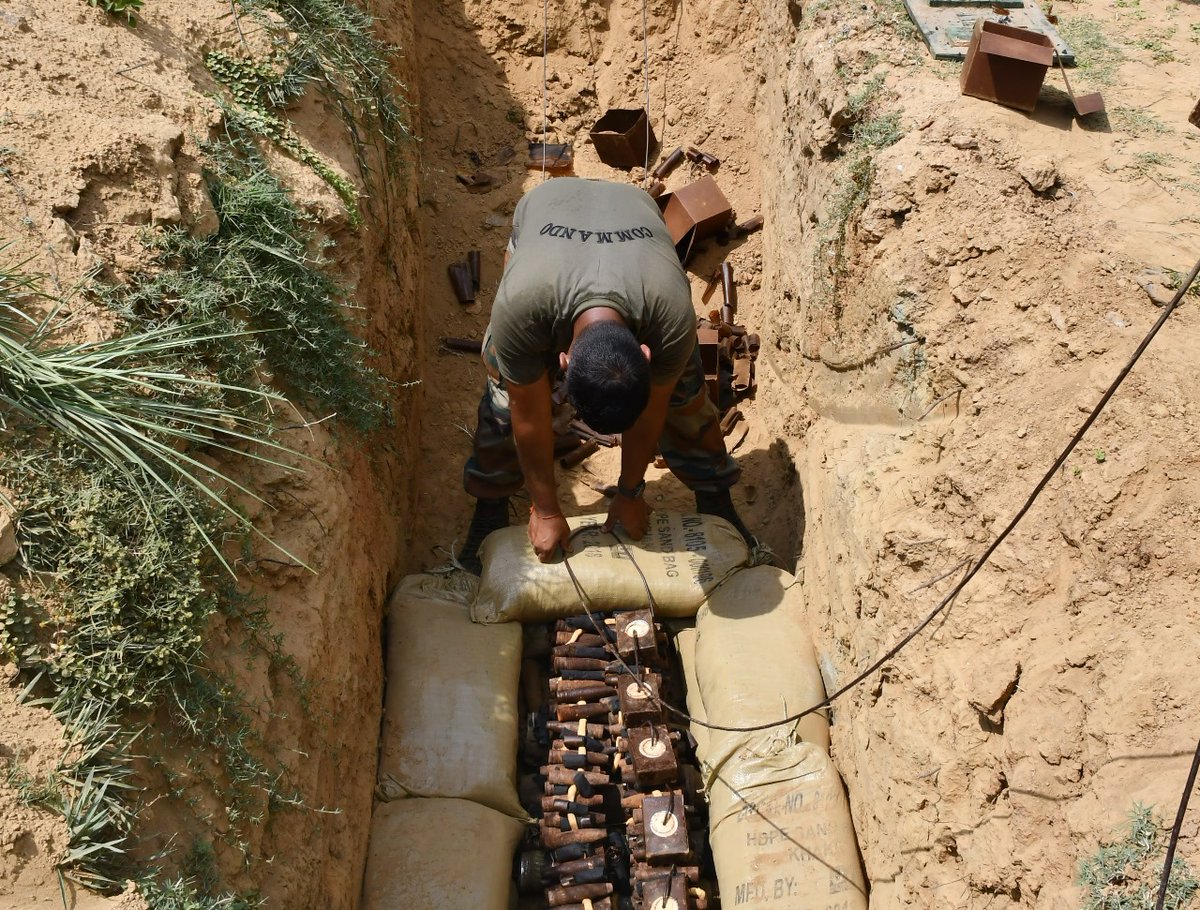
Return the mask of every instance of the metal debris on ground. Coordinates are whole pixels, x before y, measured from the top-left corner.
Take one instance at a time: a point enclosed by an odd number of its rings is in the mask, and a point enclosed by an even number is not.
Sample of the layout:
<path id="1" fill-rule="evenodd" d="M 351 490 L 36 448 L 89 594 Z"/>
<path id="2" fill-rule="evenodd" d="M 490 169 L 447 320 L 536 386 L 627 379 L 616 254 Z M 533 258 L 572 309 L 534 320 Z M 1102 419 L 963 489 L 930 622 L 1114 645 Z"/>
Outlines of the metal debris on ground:
<path id="1" fill-rule="evenodd" d="M 529 154 L 525 167 L 530 170 L 543 170 L 556 175 L 568 174 L 573 168 L 573 150 L 569 144 L 561 143 L 551 143 L 529 142 Z"/>
<path id="2" fill-rule="evenodd" d="M 609 109 L 592 127 L 589 136 L 601 161 L 608 166 L 624 170 L 640 167 L 644 167 L 657 142 L 645 108 L 631 109 Z"/>
<path id="3" fill-rule="evenodd" d="M 495 184 L 495 178 L 490 174 L 485 171 L 477 171 L 471 174 L 461 172 L 456 174 L 456 180 L 469 191 L 474 192 L 485 192 L 491 189 Z"/>
<path id="4" fill-rule="evenodd" d="M 475 303 L 475 284 L 472 279 L 472 275 L 469 265 L 465 262 L 455 262 L 447 266 L 448 277 L 458 302 L 464 305 L 469 305 Z"/>
<path id="5" fill-rule="evenodd" d="M 976 21 L 960 79 L 961 93 L 1025 111 L 1034 111 L 1045 76 L 1055 56 L 1054 42 L 1045 35 L 1034 31 L 980 19 Z"/>
<path id="6" fill-rule="evenodd" d="M 997 0 L 992 4 L 982 4 L 968 0 L 904 0 L 904 4 L 912 20 L 920 32 L 931 53 L 936 59 L 959 60 L 965 59 L 977 21 L 989 21 L 1021 28 L 1046 35 L 1066 66 L 1074 66 L 1076 62 L 1074 52 L 1059 35 L 1047 16 L 1033 0 Z"/>
<path id="7" fill-rule="evenodd" d="M 1105 105 L 1102 93 L 1094 92 L 1076 96 L 1072 89 L 1068 76 L 1060 58 L 1055 53 L 1055 58 L 1063 78 L 1067 93 L 1077 116 L 1082 117 L 1097 113 L 1105 112 Z"/>
<path id="8" fill-rule="evenodd" d="M 712 176 L 706 176 L 700 180 L 656 198 L 681 262 L 687 263 L 695 251 L 697 242 L 716 235 L 728 227 L 733 217 L 732 207 Z"/>
<path id="9" fill-rule="evenodd" d="M 1196 106 L 1190 115 L 1189 122 L 1199 128 L 1200 128 L 1200 101 L 1197 101 Z"/>
<path id="10" fill-rule="evenodd" d="M 759 347 L 759 336 L 747 332 L 745 327 L 736 323 L 737 296 L 732 265 L 726 260 L 714 275 L 702 298 L 705 303 L 719 285 L 723 290 L 723 303 L 720 308 L 711 310 L 707 317 L 699 317 L 697 331 L 702 365 L 709 394 L 721 414 L 723 435 L 728 436 L 742 416 L 736 409 L 736 403 L 753 396 L 756 389 L 754 367 Z"/>
<path id="11" fill-rule="evenodd" d="M 720 160 L 714 156 L 694 147 L 689 146 L 685 153 L 688 160 L 704 167 L 711 171 L 716 171 L 720 166 Z"/>

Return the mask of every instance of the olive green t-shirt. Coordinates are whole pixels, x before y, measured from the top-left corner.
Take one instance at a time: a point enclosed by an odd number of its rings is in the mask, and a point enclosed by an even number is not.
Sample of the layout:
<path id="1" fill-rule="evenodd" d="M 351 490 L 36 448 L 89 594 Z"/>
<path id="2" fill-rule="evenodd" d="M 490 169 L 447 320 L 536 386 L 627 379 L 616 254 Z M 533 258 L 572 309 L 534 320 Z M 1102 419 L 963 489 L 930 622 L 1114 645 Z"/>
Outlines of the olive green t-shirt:
<path id="1" fill-rule="evenodd" d="M 589 307 L 604 306 L 618 310 L 640 343 L 650 348 L 652 382 L 668 384 L 682 374 L 696 342 L 696 319 L 692 305 L 690 287 L 658 207 L 649 195 L 634 186 L 576 178 L 556 178 L 539 185 L 522 197 L 514 213 L 510 260 L 499 285 L 491 316 L 491 335 L 502 378 L 519 385 L 536 381 L 571 344 L 574 320 Z"/>

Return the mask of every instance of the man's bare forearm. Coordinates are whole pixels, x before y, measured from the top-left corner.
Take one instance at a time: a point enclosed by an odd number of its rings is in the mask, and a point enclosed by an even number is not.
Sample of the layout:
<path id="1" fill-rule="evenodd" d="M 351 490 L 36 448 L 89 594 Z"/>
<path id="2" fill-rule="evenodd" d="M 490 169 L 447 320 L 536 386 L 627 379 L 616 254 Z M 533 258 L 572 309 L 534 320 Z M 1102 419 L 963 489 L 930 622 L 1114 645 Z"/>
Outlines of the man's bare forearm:
<path id="1" fill-rule="evenodd" d="M 649 402 L 636 422 L 622 436 L 621 443 L 622 451 L 620 484 L 627 489 L 634 487 L 643 480 L 649 462 L 653 459 L 664 427 L 668 401 L 673 388 L 673 384 L 666 386 L 652 386 Z"/>
<path id="2" fill-rule="evenodd" d="M 552 426 L 552 409 L 548 379 L 544 376 L 534 383 L 509 389 L 514 442 L 534 510 L 542 516 L 559 514 L 554 468 L 554 434 Z"/>

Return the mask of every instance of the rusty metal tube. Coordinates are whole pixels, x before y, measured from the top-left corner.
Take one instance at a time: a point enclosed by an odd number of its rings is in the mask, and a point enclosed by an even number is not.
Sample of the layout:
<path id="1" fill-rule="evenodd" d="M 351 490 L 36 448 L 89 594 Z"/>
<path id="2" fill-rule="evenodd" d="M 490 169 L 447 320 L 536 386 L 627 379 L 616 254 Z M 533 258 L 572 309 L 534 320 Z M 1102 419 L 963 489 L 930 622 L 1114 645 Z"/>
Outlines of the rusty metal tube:
<path id="1" fill-rule="evenodd" d="M 588 439 L 585 443 L 574 450 L 567 455 L 560 459 L 559 464 L 564 469 L 570 469 L 577 466 L 590 457 L 598 452 L 601 446 L 599 442 L 595 439 Z"/>
<path id="2" fill-rule="evenodd" d="M 609 883 L 595 883 L 547 889 L 546 896 L 548 904 L 552 907 L 557 907 L 586 900 L 593 900 L 606 897 L 613 893 L 613 885 Z"/>
<path id="3" fill-rule="evenodd" d="M 652 170 L 650 175 L 652 179 L 659 181 L 663 180 L 679 166 L 683 162 L 686 153 L 683 147 L 678 147 L 667 156 Z"/>

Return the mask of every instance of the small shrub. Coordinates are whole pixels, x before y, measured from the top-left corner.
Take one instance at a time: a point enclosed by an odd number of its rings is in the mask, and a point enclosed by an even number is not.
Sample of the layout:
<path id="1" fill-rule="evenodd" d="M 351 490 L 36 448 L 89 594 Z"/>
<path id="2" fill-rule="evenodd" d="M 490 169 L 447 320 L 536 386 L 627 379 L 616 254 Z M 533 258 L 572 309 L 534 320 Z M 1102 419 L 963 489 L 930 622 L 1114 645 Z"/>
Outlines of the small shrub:
<path id="1" fill-rule="evenodd" d="M 219 218 L 219 231 L 209 237 L 196 237 L 181 229 L 168 231 L 159 239 L 159 270 L 137 276 L 131 287 L 108 290 L 105 299 L 127 317 L 144 325 L 216 326 L 224 333 L 237 333 L 237 341 L 206 345 L 203 355 L 228 383 L 248 382 L 259 373 L 261 359 L 303 399 L 361 430 L 371 430 L 387 422 L 388 382 L 365 363 L 367 346 L 350 332 L 341 310 L 348 293 L 330 276 L 324 250 L 330 245 L 317 239 L 312 217 L 303 214 L 245 134 L 233 130 L 223 139 L 205 146 L 209 156 L 208 184 Z"/>
<path id="2" fill-rule="evenodd" d="M 88 0 L 89 5 L 99 8 L 112 15 L 122 17 L 132 25 L 136 22 L 135 14 L 141 10 L 145 0 Z"/>
<path id="3" fill-rule="evenodd" d="M 1152 808 L 1136 803 L 1130 813 L 1125 836 L 1118 841 L 1102 845 L 1094 855 L 1081 863 L 1078 879 L 1085 892 L 1081 910 L 1152 910 L 1157 894 L 1158 881 L 1165 855 L 1161 826 L 1152 818 Z M 1175 858 L 1164 905 L 1169 910 L 1181 910 L 1189 906 L 1200 885 L 1185 862 Z"/>

